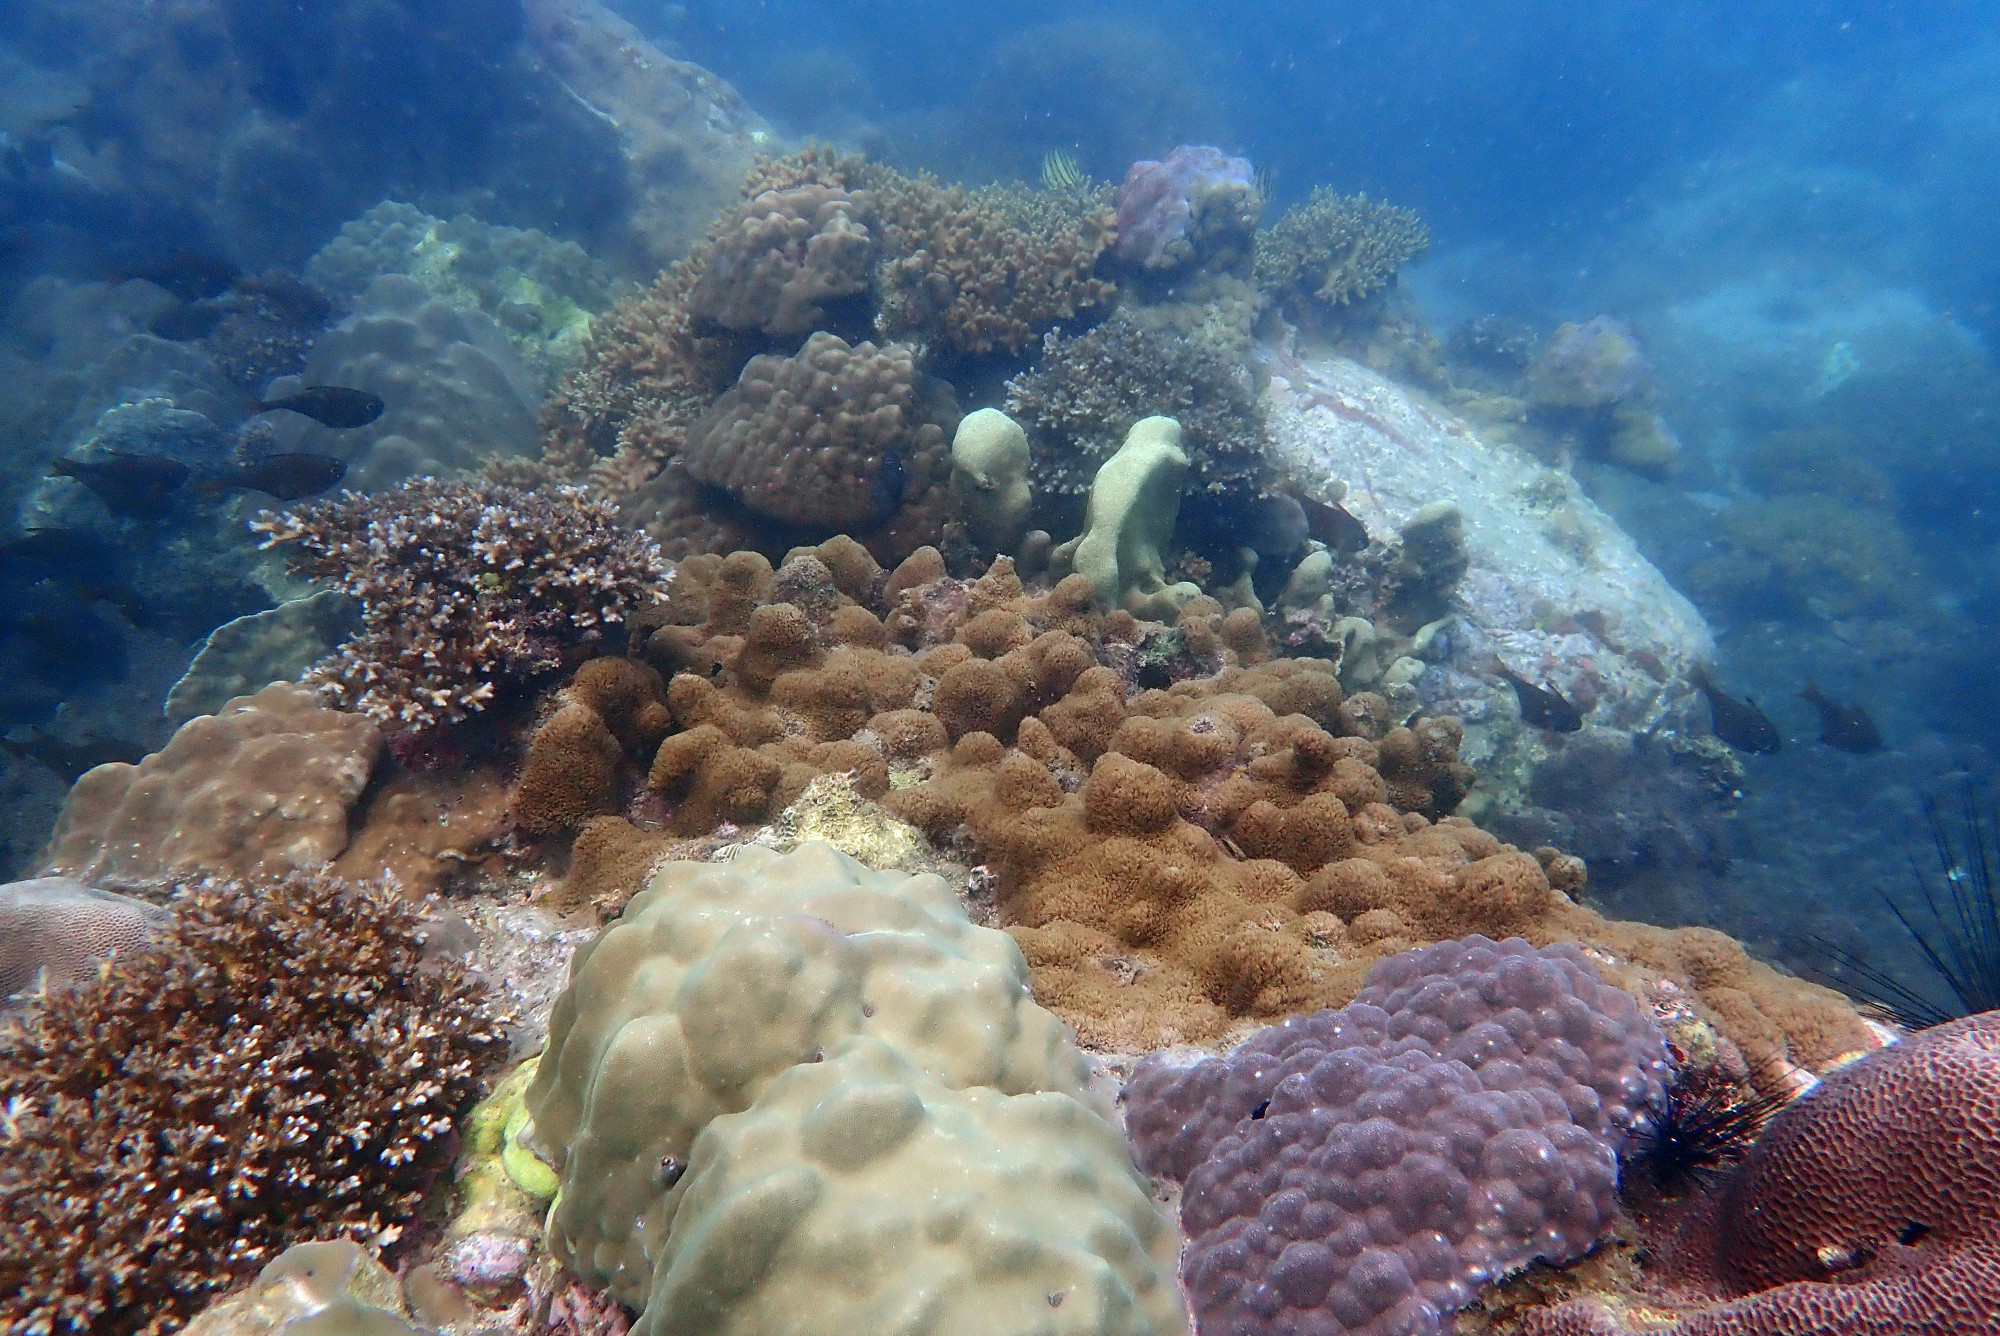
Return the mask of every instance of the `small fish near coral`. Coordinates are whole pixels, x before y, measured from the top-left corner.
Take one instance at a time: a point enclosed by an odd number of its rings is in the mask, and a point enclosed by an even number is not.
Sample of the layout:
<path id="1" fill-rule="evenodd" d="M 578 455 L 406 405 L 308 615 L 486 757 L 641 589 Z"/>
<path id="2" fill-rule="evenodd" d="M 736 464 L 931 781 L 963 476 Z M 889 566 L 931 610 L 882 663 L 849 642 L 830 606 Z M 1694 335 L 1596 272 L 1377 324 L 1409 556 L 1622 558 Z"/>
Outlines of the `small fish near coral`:
<path id="1" fill-rule="evenodd" d="M 1817 710 L 1821 725 L 1821 741 L 1830 747 L 1856 754 L 1865 754 L 1880 750 L 1884 744 L 1879 727 L 1862 706 L 1837 702 L 1824 695 L 1815 683 L 1809 682 L 1800 696 Z"/>
<path id="2" fill-rule="evenodd" d="M 1737 699 L 1720 690 L 1713 682 L 1705 668 L 1698 666 L 1690 672 L 1690 679 L 1709 701 L 1713 733 L 1731 747 L 1743 752 L 1765 754 L 1781 751 L 1783 740 L 1779 730 L 1751 698 Z"/>
<path id="3" fill-rule="evenodd" d="M 1544 686 L 1537 685 L 1518 675 L 1496 660 L 1494 671 L 1511 685 L 1516 695 L 1522 720 L 1530 726 L 1559 733 L 1576 732 L 1582 727 L 1583 714 L 1579 709 L 1558 693 Z"/>
<path id="4" fill-rule="evenodd" d="M 211 494 L 233 489 L 254 490 L 284 501 L 295 500 L 325 492 L 343 478 L 347 468 L 345 461 L 326 455 L 297 452 L 273 454 L 236 465 L 224 473 L 204 481 L 200 489 Z"/>
<path id="5" fill-rule="evenodd" d="M 295 412 L 335 429 L 353 429 L 367 426 L 379 418 L 387 407 L 381 397 L 362 390 L 333 386 L 320 386 L 306 389 L 278 399 L 252 401 L 253 412 L 261 413 L 279 410 Z"/>
<path id="6" fill-rule="evenodd" d="M 132 518 L 157 519 L 170 512 L 175 495 L 191 475 L 187 466 L 166 456 L 112 453 L 95 460 L 59 458 L 50 464 L 50 476 L 72 477 L 93 492 L 114 514 Z"/>

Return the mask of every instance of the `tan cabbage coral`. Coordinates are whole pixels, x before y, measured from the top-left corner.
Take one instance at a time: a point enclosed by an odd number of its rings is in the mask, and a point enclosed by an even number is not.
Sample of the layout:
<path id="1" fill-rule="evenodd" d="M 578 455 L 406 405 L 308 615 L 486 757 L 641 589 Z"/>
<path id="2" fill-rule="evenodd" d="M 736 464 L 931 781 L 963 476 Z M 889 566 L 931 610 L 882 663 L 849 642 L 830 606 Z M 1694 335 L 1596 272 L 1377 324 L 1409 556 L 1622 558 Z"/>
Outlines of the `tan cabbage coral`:
<path id="1" fill-rule="evenodd" d="M 163 749 L 135 764 L 111 763 L 89 770 L 76 782 L 59 816 L 46 857 L 48 870 L 101 885 L 144 886 L 217 873 L 249 880 L 326 867 L 348 844 L 350 812 L 366 785 L 383 747 L 382 733 L 370 719 L 324 707 L 305 686 L 274 684 L 182 725 Z"/>
<path id="2" fill-rule="evenodd" d="M 718 220 L 688 302 L 693 317 L 736 332 L 756 331 L 775 338 L 795 337 L 826 327 L 831 304 L 868 293 L 874 258 L 869 230 L 854 217 L 854 201 L 843 191 L 814 183 L 758 192 Z"/>
<path id="3" fill-rule="evenodd" d="M 495 484 L 420 479 L 372 495 L 347 494 L 281 514 L 265 514 L 251 527 L 268 535 L 263 547 L 282 547 L 293 572 L 329 583 L 360 601 L 362 629 L 307 678 L 336 703 L 386 723 L 417 726 L 456 723 L 533 677 L 582 658 L 667 576 L 653 542 L 615 526 L 610 503 L 588 500 L 574 487 L 531 492 Z"/>
<path id="4" fill-rule="evenodd" d="M 751 510 L 778 522 L 825 534 L 845 529 L 868 530 L 886 521 L 912 494 L 935 492 L 949 483 L 949 442 L 959 416 L 948 386 L 927 381 L 916 369 L 913 350 L 902 344 L 849 344 L 834 334 L 814 333 L 795 356 L 764 355 L 751 359 L 737 382 L 690 433 L 684 460 L 694 480 L 725 490 Z"/>
<path id="5" fill-rule="evenodd" d="M 1429 246 L 1428 230 L 1414 211 L 1361 195 L 1341 196 L 1321 185 L 1302 203 L 1289 208 L 1271 228 L 1257 237 L 1253 270 L 1259 287 L 1280 297 L 1308 299 L 1323 306 L 1338 307 L 1366 298 L 1392 281 L 1398 269 Z"/>

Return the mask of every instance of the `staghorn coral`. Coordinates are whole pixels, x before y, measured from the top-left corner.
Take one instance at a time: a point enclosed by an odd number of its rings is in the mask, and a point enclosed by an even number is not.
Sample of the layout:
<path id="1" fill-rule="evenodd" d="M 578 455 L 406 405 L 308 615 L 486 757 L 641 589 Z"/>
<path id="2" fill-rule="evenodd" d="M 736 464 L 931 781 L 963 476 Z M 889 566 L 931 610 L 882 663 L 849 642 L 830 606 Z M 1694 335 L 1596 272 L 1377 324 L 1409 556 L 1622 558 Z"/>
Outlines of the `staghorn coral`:
<path id="1" fill-rule="evenodd" d="M 798 337 L 826 326 L 832 306 L 868 293 L 875 251 L 867 227 L 855 218 L 855 202 L 846 192 L 814 183 L 758 192 L 718 219 L 688 300 L 692 317 L 734 332 L 756 331 L 774 338 Z"/>
<path id="2" fill-rule="evenodd" d="M 1429 232 L 1415 212 L 1361 195 L 1341 196 L 1321 185 L 1302 203 L 1291 207 L 1255 242 L 1254 275 L 1260 288 L 1282 299 L 1311 301 L 1326 307 L 1346 306 L 1371 295 L 1392 282 L 1398 269 L 1429 246 Z"/>
<path id="3" fill-rule="evenodd" d="M 316 1238 L 390 1245 L 410 1222 L 433 1179 L 450 1168 L 452 1120 L 473 1101 L 481 1066 L 504 1051 L 505 1041 L 465 969 L 450 959 L 426 959 L 424 921 L 390 891 L 348 888 L 327 879 L 295 879 L 255 890 L 206 883 L 183 896 L 156 949 L 121 959 L 91 980 L 51 994 L 24 1020 L 0 1032 L 0 1103 L 7 1110 L 0 1157 L 0 1323 L 15 1331 L 170 1332 L 209 1298 L 250 1275 L 290 1244 Z"/>
<path id="4" fill-rule="evenodd" d="M 154 887 L 179 878 L 216 874 L 252 879 L 323 868 L 347 846 L 350 816 L 384 748 L 380 730 L 368 719 L 326 707 L 305 687 L 280 683 L 231 701 L 214 715 L 199 715 L 178 729 L 165 747 L 134 765 L 118 761 L 95 767 L 80 777 L 65 801 L 45 857 L 47 870 L 103 884 Z"/>
<path id="5" fill-rule="evenodd" d="M 1721 1336 L 1750 1331 L 1778 1336 L 1859 1336 L 1908 1331 L 1964 1336 L 1991 1331 L 2000 1303 L 2000 1195 L 1993 1167 L 2000 1162 L 2000 1127 L 1993 1114 L 2000 1096 L 2000 1014 L 1988 1012 L 1908 1036 L 1835 1072 L 1776 1117 L 1719 1190 L 1660 1247 L 1663 1293 L 1641 1292 L 1651 1308 L 1687 1311 L 1668 1336 Z M 1531 1319 L 1523 1330 L 1539 1336 L 1614 1336 L 1622 1328 L 1600 1304 L 1585 1299 Z"/>
<path id="6" fill-rule="evenodd" d="M 726 491 L 758 515 L 823 536 L 847 529 L 868 530 L 882 523 L 905 504 L 939 491 L 948 480 L 950 439 L 959 417 L 948 386 L 928 381 L 917 371 L 913 350 L 901 344 L 848 343 L 834 334 L 817 332 L 791 357 L 764 355 L 750 360 L 734 389 L 722 396 L 689 434 L 684 457 L 691 478 Z"/>
<path id="7" fill-rule="evenodd" d="M 1210 492 L 1262 491 L 1270 485 L 1265 405 L 1245 367 L 1201 342 L 1152 330 L 1117 318 L 1080 336 L 1048 335 L 1035 368 L 1008 381 L 1007 412 L 1027 430 L 1036 447 L 1031 456 L 1031 481 L 1037 494 L 1080 495 L 1088 491 L 1099 467 L 1115 453 L 1134 424 L 1149 416 L 1170 416 L 1180 423 L 1196 486 Z"/>
<path id="8" fill-rule="evenodd" d="M 307 677 L 335 703 L 387 723 L 418 727 L 456 722 L 517 690 L 527 680 L 586 656 L 667 573 L 652 541 L 617 529 L 611 506 L 570 487 L 531 492 L 495 484 L 420 479 L 368 497 L 350 493 L 281 514 L 264 513 L 251 527 L 267 536 L 262 547 L 282 547 L 293 572 L 329 583 L 361 602 L 362 630 Z"/>
<path id="9" fill-rule="evenodd" d="M 1662 1097 L 1668 1050 L 1662 1033 L 1625 992 L 1606 984 L 1574 945 L 1545 948 L 1475 936 L 1402 953 L 1378 963 L 1348 1006 L 1270 1026 L 1222 1058 L 1177 1067 L 1155 1055 L 1142 1062 L 1125 1092 L 1129 1132 L 1144 1168 L 1184 1182 L 1180 1208 L 1191 1243 L 1182 1262 L 1200 1333 L 1298 1329 L 1403 1336 L 1442 1332 L 1448 1314 L 1469 1304 L 1478 1288 L 1540 1257 L 1560 1263 L 1583 1255 L 1613 1219 L 1619 1151 Z"/>

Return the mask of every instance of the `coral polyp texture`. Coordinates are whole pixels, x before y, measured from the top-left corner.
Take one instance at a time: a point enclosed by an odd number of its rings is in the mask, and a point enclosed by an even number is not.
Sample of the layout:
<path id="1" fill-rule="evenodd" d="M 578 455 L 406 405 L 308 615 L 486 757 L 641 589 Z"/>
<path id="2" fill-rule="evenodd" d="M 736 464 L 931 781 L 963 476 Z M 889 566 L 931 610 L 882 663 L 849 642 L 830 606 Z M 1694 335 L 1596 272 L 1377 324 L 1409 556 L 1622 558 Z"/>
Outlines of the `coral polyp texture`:
<path id="1" fill-rule="evenodd" d="M 424 921 L 391 891 L 349 889 L 329 880 L 294 879 L 251 889 L 205 885 L 181 897 L 155 948 L 122 956 L 100 973 L 51 994 L 0 1032 L 0 1215 L 0 1327 L 21 1332 L 163 1333 L 175 1329 L 201 1306 L 298 1241 L 341 1238 L 388 1247 L 412 1221 L 427 1189 L 452 1164 L 452 1124 L 476 1096 L 480 1071 L 506 1044 L 466 969 L 449 959 L 426 959 Z"/>
<path id="2" fill-rule="evenodd" d="M 949 443 L 960 417 L 949 387 L 926 380 L 916 369 L 913 350 L 901 344 L 850 344 L 836 335 L 819 331 L 793 356 L 764 355 L 751 359 L 732 390 L 722 396 L 690 433 L 684 459 L 693 479 L 726 491 L 758 515 L 808 531 L 815 540 L 846 529 L 866 530 L 887 520 L 911 493 L 939 490 L 949 477 Z"/>
<path id="3" fill-rule="evenodd" d="M 307 676 L 332 702 L 387 724 L 417 726 L 455 723 L 544 673 L 582 661 L 667 577 L 654 542 L 617 527 L 612 506 L 569 487 L 530 491 L 491 483 L 447 482 L 425 478 L 367 496 L 351 494 L 254 521 L 266 547 L 281 547 L 293 572 L 330 584 L 360 602 L 362 629 Z"/>
<path id="4" fill-rule="evenodd" d="M 718 220 L 689 301 L 694 318 L 736 332 L 754 331 L 776 338 L 800 336 L 827 326 L 830 303 L 866 294 L 872 281 L 873 244 L 867 227 L 854 218 L 855 203 L 843 190 L 805 183 L 785 189 L 761 191 Z"/>
<path id="5" fill-rule="evenodd" d="M 1774 1336 L 1856 1336 L 1919 1331 L 1944 1336 L 1992 1332 L 2000 1303 L 2000 1013 L 1987 1012 L 1911 1035 L 1834 1072 L 1775 1119 L 1710 1202 L 1662 1248 L 1665 1291 L 1649 1309 L 1698 1309 L 1665 1330 L 1673 1336 L 1725 1336 L 1752 1332 Z M 1586 1299 L 1534 1317 L 1525 1329 L 1540 1336 L 1608 1336 L 1623 1330 L 1607 1310 Z"/>
<path id="6" fill-rule="evenodd" d="M 1390 284 L 1400 267 L 1423 252 L 1429 244 L 1428 230 L 1414 211 L 1361 195 L 1343 196 L 1321 185 L 1302 203 L 1291 207 L 1257 239 L 1254 267 L 1258 287 L 1279 297 L 1312 302 L 1325 307 L 1342 307 L 1366 298 Z"/>
<path id="7" fill-rule="evenodd" d="M 935 876 L 872 871 L 826 844 L 810 840 L 789 855 L 751 846 L 723 864 L 663 863 L 621 916 L 578 954 L 527 1099 L 536 1138 L 561 1166 L 563 1189 L 550 1220 L 550 1244 L 569 1268 L 639 1309 L 644 1332 L 758 1332 L 781 1320 L 789 1330 L 1174 1332 L 1181 1317 L 1171 1275 L 1173 1237 L 1088 1088 L 1088 1069 L 1059 1021 L 1028 998 L 1026 964 L 1007 935 L 971 924 L 951 887 Z M 1051 1294 L 1075 1295 L 1076 1311 L 1053 1314 Z M 855 1249 L 877 1259 L 857 1274 Z"/>
<path id="8" fill-rule="evenodd" d="M 1144 1167 L 1183 1182 L 1182 1218 L 1191 1242 L 1182 1266 L 1202 1336 L 1286 1330 L 1404 1336 L 1435 1332 L 1484 1285 L 1541 1258 L 1563 1263 L 1587 1252 L 1615 1215 L 1619 1150 L 1661 1095 L 1668 1066 L 1665 1037 L 1628 994 L 1603 982 L 1580 950 L 1570 944 L 1536 950 L 1518 938 L 1499 943 L 1478 935 L 1403 953 L 1378 963 L 1351 1004 L 1268 1027 L 1225 1057 L 1178 1068 L 1156 1056 L 1143 1061 L 1126 1091 L 1128 1127 Z"/>

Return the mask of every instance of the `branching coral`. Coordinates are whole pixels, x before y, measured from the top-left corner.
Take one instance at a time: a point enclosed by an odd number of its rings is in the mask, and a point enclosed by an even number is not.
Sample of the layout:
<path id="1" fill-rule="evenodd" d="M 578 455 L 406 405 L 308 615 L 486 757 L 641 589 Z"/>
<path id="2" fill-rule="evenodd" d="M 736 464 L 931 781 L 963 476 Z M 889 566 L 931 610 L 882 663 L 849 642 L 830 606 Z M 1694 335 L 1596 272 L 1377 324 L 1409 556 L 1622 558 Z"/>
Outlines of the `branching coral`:
<path id="1" fill-rule="evenodd" d="M 1117 451 L 1131 427 L 1146 416 L 1166 416 L 1178 420 L 1197 487 L 1212 492 L 1260 490 L 1268 483 L 1266 409 L 1245 367 L 1201 342 L 1154 331 L 1116 319 L 1080 336 L 1048 335 L 1036 368 L 1009 381 L 1007 410 L 1028 432 L 1038 447 L 1031 456 L 1032 481 L 1037 492 L 1078 495 L 1088 491 L 1099 467 Z"/>
<path id="2" fill-rule="evenodd" d="M 296 880 L 251 890 L 208 885 L 184 896 L 157 949 L 122 958 L 87 982 L 51 994 L 25 1021 L 0 1032 L 0 1216 L 0 1324 L 13 1331 L 167 1332 L 292 1243 L 321 1237 L 389 1244 L 411 1222 L 429 1185 L 452 1161 L 452 1123 L 476 1095 L 480 1067 L 503 1050 L 505 1041 L 462 965 L 425 956 L 423 920 L 392 891 L 347 889 L 328 880 Z"/>
<path id="3" fill-rule="evenodd" d="M 1306 201 L 1289 209 L 1257 239 L 1253 272 L 1260 287 L 1280 297 L 1304 298 L 1331 307 L 1344 306 L 1367 297 L 1390 283 L 1400 267 L 1427 248 L 1430 234 L 1415 211 L 1359 195 L 1342 197 L 1323 185 L 1315 189 Z"/>
<path id="4" fill-rule="evenodd" d="M 309 676 L 335 703 L 387 722 L 418 726 L 457 722 L 531 678 L 586 656 L 666 575 L 653 542 L 617 528 L 609 502 L 587 500 L 573 487 L 531 492 L 494 484 L 419 480 L 369 496 L 351 494 L 253 522 L 268 546 L 282 546 L 295 572 L 331 583 L 361 602 L 363 630 Z"/>

